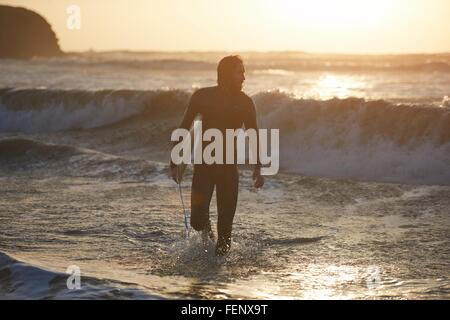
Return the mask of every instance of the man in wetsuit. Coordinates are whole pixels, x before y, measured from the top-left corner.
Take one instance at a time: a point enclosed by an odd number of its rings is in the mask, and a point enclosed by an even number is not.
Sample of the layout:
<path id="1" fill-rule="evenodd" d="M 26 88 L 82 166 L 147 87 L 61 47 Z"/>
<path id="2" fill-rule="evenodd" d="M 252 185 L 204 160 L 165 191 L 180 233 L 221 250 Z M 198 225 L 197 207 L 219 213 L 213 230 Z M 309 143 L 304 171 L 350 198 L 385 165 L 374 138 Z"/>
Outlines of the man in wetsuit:
<path id="1" fill-rule="evenodd" d="M 258 131 L 255 106 L 251 98 L 242 91 L 242 85 L 245 78 L 245 71 L 242 59 L 238 56 L 227 56 L 221 60 L 217 68 L 218 80 L 218 85 L 197 90 L 192 96 L 181 123 L 180 127 L 189 130 L 196 116 L 200 115 L 202 119 L 202 127 L 204 131 L 211 128 L 219 129 L 222 133 L 224 138 L 224 146 L 226 146 L 225 137 L 225 129 L 239 129 L 244 125 L 246 129 L 254 129 Z M 229 251 L 231 244 L 231 234 L 238 196 L 238 188 L 239 176 L 236 161 L 232 164 L 225 164 L 225 150 L 223 151 L 224 159 L 223 164 L 195 164 L 192 184 L 191 203 L 191 226 L 196 230 L 213 237 L 209 216 L 209 208 L 212 195 L 215 186 L 216 192 L 218 214 L 216 255 L 224 255 Z M 264 183 L 258 156 L 258 160 L 253 172 L 254 186 L 259 189 Z M 174 181 L 178 183 L 176 166 L 171 160 L 170 169 L 170 175 Z"/>

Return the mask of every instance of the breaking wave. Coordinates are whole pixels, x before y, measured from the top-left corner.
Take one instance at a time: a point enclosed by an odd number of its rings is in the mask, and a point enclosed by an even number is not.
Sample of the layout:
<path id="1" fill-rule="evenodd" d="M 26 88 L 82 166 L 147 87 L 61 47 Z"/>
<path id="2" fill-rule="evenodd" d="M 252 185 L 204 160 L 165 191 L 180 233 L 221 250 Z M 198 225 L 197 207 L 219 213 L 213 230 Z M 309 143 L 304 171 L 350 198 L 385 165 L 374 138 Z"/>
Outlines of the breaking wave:
<path id="1" fill-rule="evenodd" d="M 280 128 L 280 162 L 282 170 L 301 173 L 306 175 L 421 184 L 437 184 L 450 185 L 450 109 L 446 97 L 440 106 L 411 104 L 395 104 L 384 100 L 368 101 L 357 98 L 322 100 L 299 99 L 278 91 L 260 93 L 252 97 L 257 105 L 260 128 Z M 117 124 L 112 130 L 119 131 L 121 121 L 134 117 L 141 122 L 135 134 L 139 135 L 143 123 L 160 119 L 173 121 L 164 121 L 154 130 L 161 130 L 179 121 L 188 102 L 190 92 L 177 90 L 160 91 L 117 91 L 109 90 L 99 91 L 21 90 L 1 89 L 0 94 L 0 131 L 33 133 L 72 130 L 77 129 L 81 130 Z M 149 135 L 148 129 L 140 134 Z M 102 134 L 110 134 L 107 128 Z M 9 153 L 2 153 L 2 158 Z"/>
<path id="2" fill-rule="evenodd" d="M 333 99 L 325 101 L 295 99 L 279 92 L 260 94 L 254 97 L 261 113 L 260 127 L 280 128 L 280 166 L 287 170 L 314 176 L 326 176 L 380 181 L 450 185 L 450 108 L 442 107 L 394 104 L 382 100 L 376 101 L 367 101 L 355 98 L 341 99 Z"/>
<path id="3" fill-rule="evenodd" d="M 23 132 L 27 133 L 50 132 L 79 129 L 88 129 L 108 125 L 137 115 L 147 114 L 152 117 L 169 115 L 179 110 L 188 97 L 187 92 L 177 90 L 167 91 L 158 90 L 152 91 L 112 90 L 92 91 L 70 90 L 54 90 L 32 89 L 17 90 L 11 89 L 0 89 L 0 132 Z"/>

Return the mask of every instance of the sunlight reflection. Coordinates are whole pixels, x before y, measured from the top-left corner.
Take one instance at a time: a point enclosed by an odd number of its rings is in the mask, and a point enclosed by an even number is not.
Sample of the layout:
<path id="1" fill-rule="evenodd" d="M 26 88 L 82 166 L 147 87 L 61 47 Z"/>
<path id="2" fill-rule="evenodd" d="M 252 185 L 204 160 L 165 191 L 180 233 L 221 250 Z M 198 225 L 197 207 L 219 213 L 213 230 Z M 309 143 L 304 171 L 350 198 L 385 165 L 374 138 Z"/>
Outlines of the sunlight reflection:
<path id="1" fill-rule="evenodd" d="M 355 297 L 345 290 L 341 290 L 342 288 L 355 283 L 359 281 L 361 274 L 360 270 L 357 269 L 350 266 L 327 266 L 311 265 L 307 267 L 308 273 L 302 273 L 294 272 L 290 274 L 289 279 L 300 282 L 301 288 L 300 292 L 302 299 L 350 299 Z"/>
<path id="2" fill-rule="evenodd" d="M 369 85 L 368 84 L 363 77 L 345 75 L 327 74 L 323 74 L 313 83 L 311 88 L 305 92 L 301 93 L 301 96 L 314 98 L 317 99 L 330 99 L 335 97 L 338 98 L 357 97 L 366 98 L 366 94 L 365 92 Z"/>

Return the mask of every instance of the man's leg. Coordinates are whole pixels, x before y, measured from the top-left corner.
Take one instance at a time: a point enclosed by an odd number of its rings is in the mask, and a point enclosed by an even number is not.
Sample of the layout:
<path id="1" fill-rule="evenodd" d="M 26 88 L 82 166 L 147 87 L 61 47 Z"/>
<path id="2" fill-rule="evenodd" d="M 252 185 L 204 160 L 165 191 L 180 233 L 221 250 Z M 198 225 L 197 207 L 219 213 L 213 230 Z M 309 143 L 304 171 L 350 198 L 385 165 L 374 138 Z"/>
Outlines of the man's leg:
<path id="1" fill-rule="evenodd" d="M 231 237 L 232 225 L 236 209 L 238 194 L 238 190 L 239 178 L 238 171 L 236 166 L 227 166 L 219 169 L 220 173 L 218 175 L 216 185 L 216 191 L 218 214 L 218 227 L 217 225 L 218 235 L 216 251 L 216 255 L 223 255 L 227 253 L 231 246 Z"/>
<path id="2" fill-rule="evenodd" d="M 194 166 L 194 171 L 192 183 L 191 200 L 191 217 L 190 221 L 191 225 L 194 229 L 198 231 L 202 231 L 206 227 L 210 227 L 209 222 L 209 208 L 212 195 L 214 188 L 214 180 L 209 169 L 206 167 L 200 165 Z"/>

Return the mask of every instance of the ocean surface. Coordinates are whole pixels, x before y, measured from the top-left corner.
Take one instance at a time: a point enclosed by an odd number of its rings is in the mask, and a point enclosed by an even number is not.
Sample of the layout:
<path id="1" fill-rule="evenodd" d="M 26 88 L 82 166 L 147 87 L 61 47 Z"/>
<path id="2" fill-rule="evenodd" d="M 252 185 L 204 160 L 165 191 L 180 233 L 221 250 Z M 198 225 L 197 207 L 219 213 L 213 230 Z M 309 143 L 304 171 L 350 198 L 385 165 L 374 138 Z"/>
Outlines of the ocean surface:
<path id="1" fill-rule="evenodd" d="M 199 235 L 193 232 L 188 240 L 183 237 L 184 223 L 183 209 L 177 185 L 167 177 L 170 133 L 179 123 L 190 96 L 196 88 L 215 85 L 217 61 L 228 53 L 86 52 L 55 59 L 0 60 L 0 299 L 408 299 L 450 299 L 450 54 L 386 56 L 321 55 L 296 52 L 242 54 L 246 65 L 245 90 L 256 103 L 260 128 L 280 128 L 280 173 L 267 177 L 263 190 L 252 188 L 251 171 L 241 168 L 239 202 L 234 222 L 232 250 L 226 258 L 215 258 L 213 242 L 204 247 Z M 74 289 L 67 285 L 73 265 L 81 271 L 80 287 Z M 185 204 L 189 205 L 191 171 L 189 167 L 181 192 Z M 214 196 L 211 211 L 213 229 L 218 219 Z"/>

